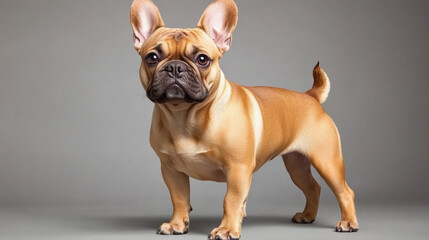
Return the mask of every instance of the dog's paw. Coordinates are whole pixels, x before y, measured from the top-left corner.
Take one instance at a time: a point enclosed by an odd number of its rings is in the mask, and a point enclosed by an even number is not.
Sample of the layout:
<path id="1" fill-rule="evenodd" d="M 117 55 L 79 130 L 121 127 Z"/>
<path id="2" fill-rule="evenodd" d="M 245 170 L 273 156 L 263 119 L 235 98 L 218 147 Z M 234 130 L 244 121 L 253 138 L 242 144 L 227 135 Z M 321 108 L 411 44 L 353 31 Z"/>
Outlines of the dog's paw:
<path id="1" fill-rule="evenodd" d="M 357 222 L 354 222 L 346 220 L 344 221 L 339 221 L 336 226 L 335 230 L 337 231 L 335 232 L 357 232 L 359 229 L 359 227 Z"/>
<path id="2" fill-rule="evenodd" d="M 233 231 L 225 227 L 220 227 L 212 230 L 212 232 L 208 235 L 208 239 L 211 240 L 239 240 L 240 238 L 240 233 L 238 232 Z"/>
<path id="3" fill-rule="evenodd" d="M 309 224 L 314 222 L 315 221 L 315 217 L 311 216 L 310 214 L 302 213 L 296 213 L 294 217 L 292 218 L 292 222 L 300 224 Z"/>
<path id="4" fill-rule="evenodd" d="M 172 223 L 174 222 L 167 223 L 163 223 L 160 227 L 157 232 L 157 234 L 164 235 L 180 235 L 185 234 L 188 232 L 189 226 L 189 220 L 188 220 L 181 223 Z"/>

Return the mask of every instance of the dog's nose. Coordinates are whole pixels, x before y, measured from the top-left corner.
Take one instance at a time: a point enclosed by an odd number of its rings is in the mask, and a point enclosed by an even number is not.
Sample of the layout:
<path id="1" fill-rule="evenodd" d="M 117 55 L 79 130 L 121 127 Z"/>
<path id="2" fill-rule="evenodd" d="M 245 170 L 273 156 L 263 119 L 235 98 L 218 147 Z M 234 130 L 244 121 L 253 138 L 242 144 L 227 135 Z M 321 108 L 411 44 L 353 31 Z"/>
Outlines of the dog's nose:
<path id="1" fill-rule="evenodd" d="M 179 61 L 173 60 L 175 61 L 171 61 L 166 64 L 164 69 L 169 73 L 170 77 L 175 78 L 179 78 L 183 75 L 181 74 L 187 70 L 187 65 L 185 62 Z"/>

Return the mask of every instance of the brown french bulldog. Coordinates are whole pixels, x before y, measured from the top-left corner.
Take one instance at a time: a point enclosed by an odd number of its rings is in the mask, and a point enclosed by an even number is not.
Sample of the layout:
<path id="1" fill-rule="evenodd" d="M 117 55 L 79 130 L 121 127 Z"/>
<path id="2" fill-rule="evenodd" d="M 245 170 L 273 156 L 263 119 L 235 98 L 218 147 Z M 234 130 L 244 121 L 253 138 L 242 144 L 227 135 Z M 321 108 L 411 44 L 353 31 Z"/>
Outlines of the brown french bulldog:
<path id="1" fill-rule="evenodd" d="M 196 28 L 179 29 L 166 28 L 157 8 L 151 0 L 135 0 L 132 5 L 130 16 L 134 37 L 134 47 L 142 58 L 140 70 L 140 79 L 149 99 L 155 103 L 150 135 L 151 146 L 160 158 L 162 175 L 170 193 L 174 210 L 170 222 L 161 225 L 157 234 L 184 234 L 189 230 L 190 194 L 189 176 L 201 180 L 209 180 L 227 183 L 227 191 L 224 200 L 224 212 L 221 224 L 209 234 L 209 239 L 239 239 L 241 235 L 241 223 L 246 214 L 246 201 L 251 183 L 252 174 L 268 161 L 280 154 L 294 183 L 302 190 L 306 197 L 305 209 L 294 216 L 292 221 L 298 223 L 310 223 L 314 221 L 318 210 L 320 186 L 312 176 L 309 166 L 313 165 L 332 190 L 337 198 L 341 209 L 341 219 L 336 226 L 336 231 L 342 232 L 347 231 L 353 232 L 358 230 L 354 199 L 354 193 L 346 183 L 339 133 L 333 121 L 324 111 L 321 105 L 327 98 L 330 88 L 330 83 L 327 75 L 318 65 L 313 69 L 314 86 L 305 93 L 270 87 L 252 87 L 242 86 L 227 80 L 219 66 L 219 61 L 222 56 L 231 47 L 231 37 L 237 22 L 237 8 L 233 0 L 215 0 L 207 7 Z"/>

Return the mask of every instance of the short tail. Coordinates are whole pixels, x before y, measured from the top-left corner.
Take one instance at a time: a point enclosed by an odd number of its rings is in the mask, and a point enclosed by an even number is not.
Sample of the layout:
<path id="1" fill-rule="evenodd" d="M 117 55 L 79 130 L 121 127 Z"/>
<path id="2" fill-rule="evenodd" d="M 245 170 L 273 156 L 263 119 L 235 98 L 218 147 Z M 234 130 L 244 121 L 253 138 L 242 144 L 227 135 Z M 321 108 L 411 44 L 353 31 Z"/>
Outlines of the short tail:
<path id="1" fill-rule="evenodd" d="M 329 78 L 327 75 L 319 65 L 319 61 L 315 67 L 314 66 L 313 73 L 314 83 L 312 89 L 308 90 L 306 93 L 318 100 L 320 103 L 324 103 L 326 100 L 329 94 L 330 88 L 330 83 Z"/>

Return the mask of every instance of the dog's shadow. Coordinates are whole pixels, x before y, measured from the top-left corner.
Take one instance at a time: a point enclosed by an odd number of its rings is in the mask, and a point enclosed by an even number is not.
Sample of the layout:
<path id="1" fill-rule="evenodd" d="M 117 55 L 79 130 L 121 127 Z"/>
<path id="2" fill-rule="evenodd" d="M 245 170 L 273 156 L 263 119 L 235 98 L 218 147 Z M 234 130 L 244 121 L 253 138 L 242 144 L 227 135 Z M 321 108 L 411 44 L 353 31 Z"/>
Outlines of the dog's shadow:
<path id="1" fill-rule="evenodd" d="M 243 221 L 242 227 L 245 229 L 248 228 L 252 228 L 256 227 L 260 228 L 264 228 L 264 226 L 268 226 L 273 227 L 273 226 L 280 227 L 284 227 L 286 228 L 291 227 L 295 228 L 296 227 L 306 227 L 304 226 L 319 228 L 332 228 L 332 226 L 323 225 L 323 223 L 317 222 L 310 224 L 296 224 L 291 221 L 292 216 L 247 216 Z M 221 218 L 215 217 L 195 217 L 191 219 L 191 227 L 190 231 L 197 233 L 206 234 L 212 232 L 213 228 L 218 226 L 221 222 Z"/>
<path id="2" fill-rule="evenodd" d="M 160 225 L 164 222 L 168 221 L 169 217 L 120 217 L 111 216 L 105 217 L 87 218 L 79 222 L 79 224 L 74 226 L 82 230 L 93 232 L 103 231 L 114 232 L 142 232 L 155 233 Z M 291 221 L 289 216 L 280 217 L 276 216 L 250 216 L 243 220 L 243 228 L 262 227 L 266 226 L 293 227 L 304 227 L 306 226 L 314 228 L 332 228 L 317 222 L 310 225 L 306 224 L 296 224 Z M 211 232 L 213 228 L 217 227 L 221 223 L 221 218 L 217 217 L 211 217 L 196 216 L 191 217 L 190 232 L 200 234 L 206 235 Z"/>

